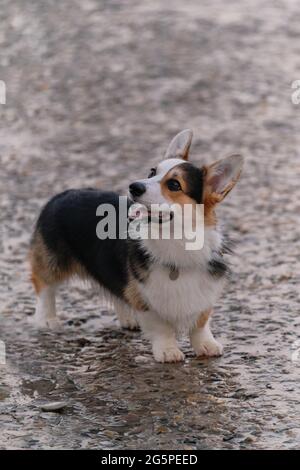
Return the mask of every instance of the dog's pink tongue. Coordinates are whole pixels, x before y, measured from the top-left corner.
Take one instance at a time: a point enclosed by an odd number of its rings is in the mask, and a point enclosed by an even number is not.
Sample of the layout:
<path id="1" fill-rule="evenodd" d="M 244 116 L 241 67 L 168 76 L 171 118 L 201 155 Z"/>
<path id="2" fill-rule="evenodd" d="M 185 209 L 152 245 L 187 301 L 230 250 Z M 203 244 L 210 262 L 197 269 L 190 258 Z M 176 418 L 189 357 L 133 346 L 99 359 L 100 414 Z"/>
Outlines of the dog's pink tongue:
<path id="1" fill-rule="evenodd" d="M 129 208 L 128 216 L 130 220 L 142 219 L 148 217 L 149 210 L 148 212 L 148 210 L 144 205 L 136 203 Z"/>

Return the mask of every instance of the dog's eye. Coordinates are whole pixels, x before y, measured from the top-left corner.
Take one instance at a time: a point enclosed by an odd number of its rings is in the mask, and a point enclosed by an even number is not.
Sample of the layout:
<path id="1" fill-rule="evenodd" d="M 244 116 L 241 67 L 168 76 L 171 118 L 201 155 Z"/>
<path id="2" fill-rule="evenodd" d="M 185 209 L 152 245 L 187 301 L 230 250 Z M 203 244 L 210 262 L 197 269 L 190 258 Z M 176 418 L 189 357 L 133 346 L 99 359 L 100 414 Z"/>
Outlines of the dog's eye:
<path id="1" fill-rule="evenodd" d="M 156 174 L 156 169 L 155 168 L 151 168 L 150 172 L 148 176 L 148 178 L 151 178 L 155 176 Z"/>
<path id="2" fill-rule="evenodd" d="M 179 182 L 178 181 L 174 179 L 171 179 L 167 181 L 167 186 L 170 191 L 179 191 L 181 190 L 181 186 Z"/>

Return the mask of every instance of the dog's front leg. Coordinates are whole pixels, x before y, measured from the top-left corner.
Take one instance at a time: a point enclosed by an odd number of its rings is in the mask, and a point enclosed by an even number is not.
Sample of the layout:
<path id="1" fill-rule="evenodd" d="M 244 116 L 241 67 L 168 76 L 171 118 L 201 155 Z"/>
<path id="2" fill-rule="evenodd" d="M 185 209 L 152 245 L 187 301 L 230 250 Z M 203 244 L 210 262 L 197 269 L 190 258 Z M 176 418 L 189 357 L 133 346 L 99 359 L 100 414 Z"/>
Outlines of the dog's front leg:
<path id="1" fill-rule="evenodd" d="M 152 311 L 148 311 L 139 313 L 139 322 L 143 332 L 147 338 L 151 341 L 153 354 L 156 361 L 161 363 L 168 362 L 179 362 L 184 360 L 184 355 L 178 347 L 176 339 L 175 328 L 171 325 L 163 320 L 159 315 Z"/>
<path id="2" fill-rule="evenodd" d="M 215 339 L 210 329 L 209 321 L 212 310 L 210 310 L 201 313 L 195 326 L 190 332 L 190 338 L 191 344 L 197 356 L 220 356 L 223 352 L 223 348 L 221 344 L 217 341 Z"/>

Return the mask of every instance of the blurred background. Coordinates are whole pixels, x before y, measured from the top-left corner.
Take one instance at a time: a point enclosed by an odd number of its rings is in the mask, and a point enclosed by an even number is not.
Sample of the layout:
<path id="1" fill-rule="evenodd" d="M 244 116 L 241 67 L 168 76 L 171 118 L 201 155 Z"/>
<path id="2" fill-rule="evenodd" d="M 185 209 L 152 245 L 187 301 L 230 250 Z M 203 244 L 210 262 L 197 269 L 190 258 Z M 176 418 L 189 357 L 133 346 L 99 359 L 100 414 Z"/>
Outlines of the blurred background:
<path id="1" fill-rule="evenodd" d="M 6 104 L 0 104 L 0 338 L 6 343 L 7 361 L 0 368 L 0 448 L 158 448 L 162 449 L 227 448 L 299 448 L 299 385 L 300 355 L 291 357 L 299 339 L 299 287 L 300 265 L 299 246 L 300 199 L 299 128 L 300 105 L 292 104 L 292 82 L 300 78 L 300 3 L 296 0 L 184 0 L 141 2 L 137 0 L 0 0 L 0 79 L 6 84 Z M 182 343 L 188 359 L 184 365 L 166 366 L 153 363 L 148 346 L 139 333 L 121 332 L 110 310 L 96 294 L 79 286 L 63 291 L 59 303 L 62 334 L 38 333 L 26 324 L 34 309 L 34 295 L 28 279 L 26 256 L 34 222 L 43 204 L 55 193 L 68 188 L 92 186 L 123 191 L 134 178 L 146 176 L 150 167 L 161 158 L 171 138 L 187 126 L 195 130 L 191 158 L 198 165 L 233 153 L 242 153 L 247 161 L 240 182 L 219 211 L 231 236 L 238 241 L 232 282 L 216 308 L 214 330 L 225 345 L 225 356 L 216 360 L 195 360 L 189 350 L 188 343 Z M 66 410 L 60 415 L 41 412 L 40 403 L 58 399 L 67 401 Z"/>

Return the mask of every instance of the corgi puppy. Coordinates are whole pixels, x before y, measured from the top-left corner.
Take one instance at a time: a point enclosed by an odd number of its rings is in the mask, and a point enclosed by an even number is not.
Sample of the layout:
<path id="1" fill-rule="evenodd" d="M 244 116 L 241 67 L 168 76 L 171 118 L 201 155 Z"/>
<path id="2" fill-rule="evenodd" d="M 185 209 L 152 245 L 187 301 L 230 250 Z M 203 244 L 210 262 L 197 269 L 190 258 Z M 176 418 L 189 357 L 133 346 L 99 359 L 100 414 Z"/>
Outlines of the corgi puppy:
<path id="1" fill-rule="evenodd" d="M 191 345 L 197 356 L 218 356 L 222 354 L 222 346 L 214 337 L 210 329 L 210 319 L 214 306 L 231 271 L 223 255 L 230 253 L 230 243 L 219 227 L 215 211 L 216 205 L 220 203 L 234 186 L 240 177 L 243 161 L 242 156 L 234 155 L 201 167 L 187 161 L 192 139 L 192 130 L 184 130 L 171 141 L 164 159 L 151 171 L 147 178 L 129 184 L 129 194 L 125 199 L 125 226 L 120 217 L 120 195 L 95 189 L 69 190 L 55 196 L 44 207 L 38 219 L 31 243 L 30 254 L 31 276 L 37 297 L 37 302 L 34 320 L 39 327 L 57 327 L 55 297 L 58 286 L 75 275 L 95 282 L 112 301 L 122 327 L 134 329 L 139 326 L 151 343 L 155 360 L 159 362 L 176 362 L 184 360 L 184 355 L 177 345 L 177 334 L 184 331 L 189 334 Z M 169 240 L 159 236 L 165 223 L 160 211 L 158 217 L 150 217 L 150 207 L 161 203 L 166 207 L 190 207 L 193 221 L 197 207 L 203 207 L 203 243 L 198 250 L 186 250 L 186 235 L 177 240 L 171 228 Z M 127 235 L 131 217 L 127 218 L 132 206 L 138 204 L 146 208 L 147 216 L 143 221 L 156 227 L 153 237 L 132 237 Z M 96 226 L 105 219 L 103 208 L 112 207 L 116 216 L 115 220 L 117 236 L 100 237 Z M 170 224 L 174 224 L 176 213 L 171 211 L 168 220 Z M 118 232 L 121 222 L 124 228 Z"/>

